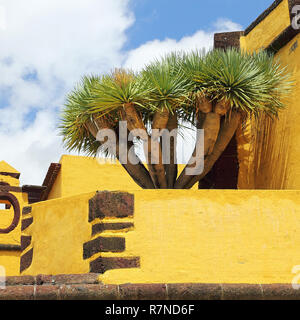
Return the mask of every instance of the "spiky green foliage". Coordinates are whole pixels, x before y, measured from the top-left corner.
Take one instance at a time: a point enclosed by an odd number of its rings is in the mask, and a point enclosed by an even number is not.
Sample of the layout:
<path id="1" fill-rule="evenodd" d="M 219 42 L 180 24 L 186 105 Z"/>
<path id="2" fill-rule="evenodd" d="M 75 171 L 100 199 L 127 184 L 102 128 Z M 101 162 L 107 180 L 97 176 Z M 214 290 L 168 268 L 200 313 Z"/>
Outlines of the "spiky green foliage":
<path id="1" fill-rule="evenodd" d="M 171 113 L 173 113 L 175 109 L 179 108 L 188 101 L 192 83 L 183 73 L 182 64 L 182 56 L 178 53 L 173 53 L 146 66 L 142 71 L 141 76 L 141 80 L 146 88 L 148 89 L 148 109 L 154 108 L 154 111 L 165 108 Z"/>
<path id="2" fill-rule="evenodd" d="M 119 120 L 123 120 L 122 113 L 123 105 L 131 102 L 142 116 L 145 125 L 151 123 L 155 111 L 166 107 L 171 113 L 176 109 L 179 123 L 186 121 L 194 123 L 196 111 L 194 100 L 195 94 L 202 92 L 211 100 L 216 101 L 224 99 L 229 101 L 231 106 L 246 113 L 255 115 L 264 112 L 270 115 L 275 115 L 284 107 L 282 98 L 288 94 L 291 86 L 287 72 L 275 58 L 263 52 L 252 54 L 242 52 L 236 49 L 224 50 L 214 50 L 207 53 L 203 51 L 195 51 L 188 53 L 173 53 L 146 66 L 140 73 L 119 69 L 101 76 L 86 76 L 67 97 L 63 113 L 60 127 L 65 146 L 70 150 L 76 150 L 95 155 L 99 145 L 86 126 L 86 122 L 93 121 L 93 117 L 104 118 L 114 129 L 117 125 Z"/>
<path id="3" fill-rule="evenodd" d="M 231 106 L 250 114 L 256 114 L 262 111 L 271 115 L 276 115 L 283 106 L 281 98 L 287 94 L 290 84 L 288 80 L 289 76 L 286 71 L 274 57 L 262 52 L 251 54 L 235 49 L 227 50 L 215 50 L 207 53 L 199 52 L 195 52 L 185 56 L 184 63 L 185 74 L 194 82 L 194 88 L 196 92 L 201 91 L 212 100 L 220 100 L 224 99 L 229 101 Z"/>
<path id="4" fill-rule="evenodd" d="M 135 104 L 138 107 L 144 108 L 147 100 L 148 102 L 148 96 L 149 90 L 144 86 L 140 80 L 138 75 L 129 70 L 117 69 L 109 74 L 104 75 L 99 83 L 95 87 L 94 93 L 95 93 L 90 102 L 90 112 L 93 113 L 107 114 L 113 111 L 116 111 L 122 108 L 124 104 L 131 103 Z"/>
<path id="5" fill-rule="evenodd" d="M 96 76 L 85 76 L 67 96 L 64 108 L 61 116 L 60 133 L 63 137 L 63 141 L 68 150 L 72 151 L 75 150 L 79 152 L 83 152 L 89 155 L 96 155 L 99 144 L 86 127 L 86 122 L 91 120 L 91 116 L 89 112 L 90 108 L 90 103 L 94 95 L 94 89 L 101 79 Z"/>
<path id="6" fill-rule="evenodd" d="M 283 99 L 287 97 L 290 93 L 294 83 L 291 79 L 291 75 L 287 70 L 287 66 L 283 67 L 281 63 L 278 59 L 273 56 L 270 56 L 266 51 L 261 51 L 261 52 L 253 54 L 252 58 L 258 66 L 262 73 L 265 79 L 266 83 L 266 89 L 262 98 L 266 101 L 263 102 L 264 107 L 263 110 L 267 114 L 273 116 L 273 115 L 277 116 L 279 110 L 284 108 L 285 106 Z"/>

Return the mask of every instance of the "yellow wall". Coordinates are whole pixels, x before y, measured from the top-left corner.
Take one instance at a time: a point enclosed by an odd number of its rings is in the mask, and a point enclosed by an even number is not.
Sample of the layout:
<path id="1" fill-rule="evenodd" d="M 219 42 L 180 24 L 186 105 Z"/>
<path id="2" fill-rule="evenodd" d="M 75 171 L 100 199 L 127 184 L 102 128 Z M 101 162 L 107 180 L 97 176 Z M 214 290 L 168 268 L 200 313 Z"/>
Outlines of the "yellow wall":
<path id="1" fill-rule="evenodd" d="M 11 232 L 7 234 L 0 234 L 0 244 L 5 244 L 20 245 L 21 225 L 20 221 L 19 223 L 16 229 L 15 229 Z M 0 228 L 3 229 L 8 227 L 11 223 L 13 219 L 14 213 L 13 208 L 12 208 L 8 210 L 0 210 Z M 22 213 L 22 207 L 26 205 L 28 202 L 27 196 L 26 194 L 10 192 L 18 199 L 20 205 L 20 209 Z M 2 253 L 0 250 L 0 257 Z"/>
<path id="2" fill-rule="evenodd" d="M 48 199 L 53 199 L 59 197 L 64 197 L 89 192 L 96 190 L 113 190 L 117 189 L 128 190 L 140 189 L 140 187 L 130 178 L 125 170 L 120 164 L 106 163 L 100 164 L 96 159 L 92 158 L 77 156 L 71 156 L 63 155 L 60 162 L 62 165 L 60 173 L 49 195 Z"/>
<path id="3" fill-rule="evenodd" d="M 299 140 L 300 138 L 299 126 L 300 114 L 300 91 L 299 87 L 300 71 L 300 50 L 299 46 L 292 52 L 291 47 L 300 39 L 299 35 L 278 52 L 276 56 L 283 64 L 288 66 L 288 70 L 293 74 L 293 79 L 295 82 L 295 87 L 289 98 L 286 102 L 287 108 L 279 114 L 279 120 L 272 121 L 263 117 L 258 123 L 250 122 L 244 131 L 241 129 L 238 134 L 240 171 L 238 188 L 243 189 L 291 189 L 295 190 L 300 189 L 300 154 Z M 251 52 L 268 46 L 290 23 L 288 0 L 285 0 L 246 36 L 241 38 L 241 48 Z"/>
<path id="4" fill-rule="evenodd" d="M 299 129 L 300 117 L 300 50 L 299 46 L 295 51 L 291 51 L 291 47 L 295 44 L 296 40 L 300 45 L 300 33 L 294 39 L 278 52 L 278 56 L 282 62 L 284 64 L 288 65 L 289 70 L 294 74 L 295 88 L 286 109 L 280 118 L 279 123 L 277 127 L 278 147 L 282 151 L 279 138 L 281 133 L 287 136 L 290 147 L 288 151 L 289 156 L 287 166 L 289 169 L 285 187 L 287 189 L 300 189 L 300 131 Z"/>
<path id="5" fill-rule="evenodd" d="M 6 251 L 0 250 L 0 266 L 3 266 L 5 268 L 7 276 L 15 275 L 19 275 L 20 267 L 20 251 Z M 11 232 L 7 234 L 0 234 L 0 244 L 5 245 L 16 245 L 20 246 L 21 228 L 21 216 L 20 221 L 17 227 Z M 8 227 L 11 223 L 13 219 L 14 213 L 13 208 L 7 210 L 0 210 L 0 228 L 3 229 Z M 11 192 L 17 199 L 19 203 L 20 207 L 21 214 L 22 212 L 22 208 L 28 204 L 28 199 L 27 194 L 16 192 Z M 18 179 L 3 175 L 0 174 L 0 182 L 5 182 L 10 184 L 10 186 L 19 187 L 19 181 Z M 15 169 L 11 167 L 6 163 L 2 161 L 0 164 L 0 172 L 18 173 Z"/>
<path id="6" fill-rule="evenodd" d="M 294 266 L 300 264 L 300 232 L 300 191 L 273 191 L 211 190 L 144 190 L 134 192 L 135 198 L 134 230 L 126 233 L 126 252 L 117 254 L 120 257 L 140 256 L 141 262 L 141 269 L 119 269 L 108 271 L 100 277 L 101 281 L 108 283 L 202 282 L 207 283 L 291 283 L 294 276 L 291 271 Z M 83 244 L 91 239 L 91 226 L 88 222 L 88 201 L 95 193 L 88 194 L 34 204 L 32 214 L 34 218 L 34 223 L 27 232 L 33 239 L 32 243 L 34 250 L 32 266 L 22 274 L 34 274 L 84 273 L 89 271 L 89 262 L 98 256 L 115 257 L 117 253 L 105 253 L 94 255 L 90 260 L 82 260 Z M 105 222 L 118 221 L 114 219 L 105 219 Z M 106 232 L 105 236 L 109 236 L 111 232 Z"/>
<path id="7" fill-rule="evenodd" d="M 6 269 L 6 276 L 19 275 L 20 271 L 20 257 L 21 251 L 4 251 L 0 250 L 0 266 L 2 266 Z M 20 245 L 21 229 L 21 217 L 20 221 L 16 229 L 11 232 L 7 234 L 0 234 L 0 244 L 11 245 Z M 0 210 L 0 228 L 4 228 L 8 227 L 11 223 L 13 219 L 13 210 L 12 208 L 9 210 Z M 11 192 L 18 199 L 20 206 L 21 213 L 24 205 L 25 207 L 28 203 L 27 195 L 25 194 Z"/>
<path id="8" fill-rule="evenodd" d="M 132 179 L 125 170 L 118 162 L 114 163 L 102 159 L 99 163 L 96 158 L 92 158 L 88 157 L 63 155 L 60 161 L 62 166 L 59 174 L 48 197 L 49 200 L 89 192 L 96 190 L 109 190 L 107 191 L 122 190 L 130 191 L 137 190 L 142 190 Z M 184 165 L 179 165 L 179 172 L 183 171 Z M 197 189 L 196 185 L 193 189 Z"/>
<path id="9" fill-rule="evenodd" d="M 61 168 L 56 179 L 52 188 L 48 196 L 48 200 L 60 198 L 62 197 L 62 181 L 63 169 Z"/>
<path id="10" fill-rule="evenodd" d="M 266 191 L 227 191 L 207 190 L 205 191 L 151 191 L 135 193 L 135 232 L 129 233 L 127 243 L 129 253 L 141 256 L 141 269 L 107 271 L 101 279 L 106 283 L 153 282 L 247 283 L 290 283 L 293 276 L 291 272 L 294 265 L 298 265 L 300 261 L 300 254 L 298 249 L 300 244 L 300 235 L 297 230 L 300 226 L 299 191 L 278 191 L 274 192 Z"/>
<path id="11" fill-rule="evenodd" d="M 26 217 L 33 217 L 33 224 L 22 233 L 25 236 L 29 235 L 32 236 L 31 244 L 22 254 L 24 254 L 33 248 L 33 261 L 31 267 L 23 272 L 23 274 L 60 274 L 85 273 L 89 272 L 89 266 L 87 261 L 83 260 L 83 243 L 90 240 L 91 236 L 91 227 L 88 222 L 88 200 L 93 197 L 94 193 L 89 194 L 85 194 L 78 196 L 37 203 L 32 205 L 32 213 Z"/>
<path id="12" fill-rule="evenodd" d="M 290 25 L 290 18 L 289 11 L 288 0 L 283 0 L 277 7 L 246 36 L 241 38 L 241 46 L 245 49 L 251 51 L 265 48 L 284 30 Z"/>
<path id="13" fill-rule="evenodd" d="M 16 276 L 20 275 L 20 252 L 16 251 L 0 251 L 0 266 L 3 266 L 5 269 L 5 275 L 8 276 Z"/>

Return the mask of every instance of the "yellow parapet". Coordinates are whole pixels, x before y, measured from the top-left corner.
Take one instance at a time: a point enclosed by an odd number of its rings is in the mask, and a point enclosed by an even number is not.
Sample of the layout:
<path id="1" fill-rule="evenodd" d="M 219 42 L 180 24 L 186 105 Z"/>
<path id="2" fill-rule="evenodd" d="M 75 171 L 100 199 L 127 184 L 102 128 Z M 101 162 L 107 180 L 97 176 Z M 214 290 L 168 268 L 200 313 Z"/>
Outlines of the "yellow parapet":
<path id="1" fill-rule="evenodd" d="M 80 156 L 63 155 L 60 160 L 61 168 L 59 173 L 48 196 L 48 200 L 90 192 L 96 190 L 114 190 L 118 189 L 130 191 L 139 189 L 142 190 L 132 179 L 119 162 L 115 162 L 108 160 L 96 158 Z M 184 165 L 180 164 L 179 167 L 179 172 L 183 171 Z M 193 189 L 197 189 L 197 185 L 195 185 Z"/>
<path id="2" fill-rule="evenodd" d="M 21 262 L 24 268 L 22 275 L 101 272 L 100 280 L 108 284 L 135 283 L 283 283 L 290 283 L 295 275 L 291 272 L 295 266 L 300 265 L 300 253 L 298 249 L 300 244 L 300 191 L 198 190 L 144 190 L 130 193 L 118 192 L 96 192 L 31 205 L 32 212 L 23 216 L 23 220 L 33 218 L 30 226 L 22 234 L 33 238 L 22 254 Z"/>

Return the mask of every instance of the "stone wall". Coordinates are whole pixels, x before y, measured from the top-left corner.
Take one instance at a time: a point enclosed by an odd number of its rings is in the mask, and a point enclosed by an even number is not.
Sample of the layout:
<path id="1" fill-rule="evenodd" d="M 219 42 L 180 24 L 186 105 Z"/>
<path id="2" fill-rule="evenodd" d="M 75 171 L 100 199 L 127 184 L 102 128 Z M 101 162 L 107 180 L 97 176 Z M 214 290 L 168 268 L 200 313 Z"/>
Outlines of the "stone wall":
<path id="1" fill-rule="evenodd" d="M 286 299 L 291 300 L 300 300 L 300 290 L 293 289 L 291 285 L 285 284 L 275 284 L 271 285 L 257 284 L 207 284 L 194 283 L 172 284 L 167 283 L 163 284 L 134 284 L 112 285 L 105 285 L 98 281 L 99 274 L 54 275 L 47 275 L 8 277 L 6 281 L 6 285 L 5 289 L 0 289 L 0 300 L 103 300 L 276 300 L 274 299 L 282 300 Z"/>

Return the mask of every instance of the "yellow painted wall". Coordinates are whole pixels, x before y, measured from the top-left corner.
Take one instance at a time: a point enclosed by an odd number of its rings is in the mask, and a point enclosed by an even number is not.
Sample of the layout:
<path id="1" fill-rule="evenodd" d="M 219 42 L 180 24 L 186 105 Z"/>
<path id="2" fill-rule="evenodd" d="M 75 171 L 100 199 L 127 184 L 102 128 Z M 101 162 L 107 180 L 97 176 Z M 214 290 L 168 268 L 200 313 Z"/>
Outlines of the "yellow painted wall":
<path id="1" fill-rule="evenodd" d="M 7 276 L 15 275 L 19 275 L 20 265 L 20 251 L 4 251 L 0 250 L 0 266 L 3 266 L 5 268 Z M 0 244 L 11 245 L 20 245 L 21 229 L 21 216 L 20 221 L 16 229 L 11 232 L 7 234 L 0 234 Z M 11 223 L 13 219 L 13 208 L 7 210 L 0 210 L 0 228 L 3 229 L 8 227 Z M 28 204 L 28 197 L 26 193 L 11 192 L 18 200 L 20 208 L 22 214 L 22 208 Z M 18 179 L 3 175 L 0 174 L 0 182 L 5 182 L 10 184 L 10 186 L 19 187 L 19 181 Z M 0 172 L 18 173 L 17 171 L 6 163 L 2 161 L 0 163 Z"/>
<path id="2" fill-rule="evenodd" d="M 281 133 L 287 136 L 290 147 L 288 151 L 289 156 L 287 166 L 289 168 L 285 186 L 286 189 L 300 189 L 300 132 L 299 128 L 300 118 L 300 46 L 299 48 L 300 40 L 300 33 L 295 38 L 279 51 L 277 55 L 284 64 L 288 65 L 289 70 L 293 73 L 295 84 L 295 88 L 286 109 L 281 116 L 277 127 L 278 147 L 282 151 L 279 138 Z M 298 47 L 293 51 L 291 51 L 292 46 L 298 41 Z"/>
<path id="3" fill-rule="evenodd" d="M 31 244 L 22 254 L 27 253 L 33 246 L 33 262 L 30 268 L 24 271 L 22 274 L 58 274 L 89 273 L 89 266 L 87 261 L 83 259 L 83 243 L 90 240 L 91 236 L 91 227 L 88 221 L 88 200 L 94 196 L 95 192 L 93 193 L 53 200 L 37 203 L 32 205 L 32 213 L 25 218 L 33 216 L 34 222 L 21 234 L 33 236 Z"/>
<path id="4" fill-rule="evenodd" d="M 62 184 L 63 168 L 61 168 L 56 179 L 52 188 L 48 196 L 48 200 L 60 198 L 62 197 Z"/>
<path id="5" fill-rule="evenodd" d="M 245 37 L 241 37 L 241 46 L 245 49 L 250 51 L 254 50 L 263 49 L 267 47 L 278 35 L 290 25 L 290 20 L 289 11 L 288 0 L 283 0 L 266 18 L 262 21 Z"/>
<path id="6" fill-rule="evenodd" d="M 249 123 L 245 130 L 240 130 L 238 134 L 238 147 L 240 167 L 238 188 L 243 189 L 291 189 L 295 190 L 300 189 L 300 150 L 299 144 L 300 134 L 299 128 L 300 112 L 300 91 L 299 87 L 300 71 L 300 50 L 299 46 L 293 51 L 290 50 L 297 40 L 299 45 L 300 36 L 299 35 L 277 53 L 276 57 L 279 58 L 283 65 L 288 65 L 288 70 L 292 73 L 295 83 L 295 87 L 292 93 L 286 102 L 287 108 L 279 114 L 279 120 L 270 121 L 264 118 L 257 125 L 253 122 Z M 285 0 L 246 36 L 241 38 L 241 48 L 251 52 L 268 46 L 290 23 L 288 0 Z M 259 144 L 264 145 L 262 150 L 258 149 Z"/>
<path id="7" fill-rule="evenodd" d="M 20 267 L 20 257 L 21 251 L 15 251 L 9 252 L 0 250 L 0 266 L 3 266 L 6 270 L 6 275 L 8 276 L 15 275 L 19 275 Z M 0 244 L 20 245 L 21 229 L 21 217 L 20 221 L 16 229 L 11 232 L 7 234 L 0 234 Z M 9 210 L 0 210 L 0 228 L 5 228 L 9 226 L 13 219 L 13 210 L 12 208 Z M 22 208 L 28 204 L 27 194 L 17 193 L 11 192 L 18 199 L 20 206 L 21 213 L 22 212 Z"/>
<path id="8" fill-rule="evenodd" d="M 245 283 L 291 283 L 294 276 L 291 271 L 294 266 L 300 264 L 300 191 L 279 191 L 205 190 L 194 191 L 190 190 L 144 190 L 134 192 L 135 198 L 134 230 L 126 233 L 126 252 L 117 255 L 118 256 L 140 256 L 141 260 L 141 269 L 122 269 L 108 271 L 99 278 L 105 283 L 153 283 L 164 282 Z M 93 193 L 34 204 L 32 214 L 35 220 L 27 233 L 32 235 L 34 252 L 32 266 L 22 274 L 34 274 L 84 273 L 89 271 L 89 261 L 95 259 L 99 254 L 88 260 L 82 260 L 83 244 L 91 239 L 91 226 L 88 222 L 88 200 L 96 194 Z M 117 256 L 115 253 L 102 253 L 101 256 Z M 107 223 L 116 219 L 105 219 Z M 106 232 L 107 237 L 112 233 Z"/>
<path id="9" fill-rule="evenodd" d="M 135 190 L 140 188 L 128 175 L 124 168 L 119 164 L 109 163 L 101 164 L 94 158 L 78 156 L 73 156 L 63 155 L 60 161 L 62 165 L 59 175 L 49 195 L 48 199 L 54 199 L 60 197 L 64 197 L 89 192 L 96 190 L 114 190 L 118 189 L 127 190 Z"/>
<path id="10" fill-rule="evenodd" d="M 300 226 L 300 191 L 229 191 L 207 190 L 205 191 L 158 191 L 136 192 L 135 197 L 136 210 L 135 217 L 135 231 L 128 234 L 127 244 L 129 253 L 141 255 L 141 269 L 107 271 L 101 279 L 104 283 L 151 282 L 248 283 L 290 283 L 293 277 L 291 271 L 294 265 L 298 265 L 300 261 L 300 254 L 298 249 L 300 244 L 300 235 L 297 230 Z"/>
<path id="11" fill-rule="evenodd" d="M 142 190 L 132 179 L 121 165 L 117 162 L 113 163 L 102 159 L 100 162 L 95 158 L 88 157 L 63 155 L 60 161 L 62 166 L 59 174 L 48 197 L 49 200 L 89 192 L 96 190 L 109 190 L 107 191 L 122 190 L 131 191 L 138 190 Z M 183 171 L 184 165 L 179 165 L 179 172 Z M 194 189 L 198 188 L 194 185 Z"/>
<path id="12" fill-rule="evenodd" d="M 20 222 L 16 229 L 11 232 L 7 234 L 0 234 L 0 244 L 7 244 L 20 245 L 21 226 Z M 11 223 L 14 215 L 13 208 L 12 208 L 8 210 L 0 210 L 0 228 L 3 229 L 8 227 Z M 17 193 L 12 192 L 11 194 L 12 194 L 18 199 L 20 206 L 21 213 L 22 211 L 23 206 L 26 206 L 28 202 L 27 194 Z M 0 257 L 1 255 L 2 254 L 0 250 Z"/>
<path id="13" fill-rule="evenodd" d="M 20 275 L 20 252 L 16 251 L 0 251 L 0 266 L 4 267 L 5 269 L 5 275 L 8 276 L 16 276 Z"/>

